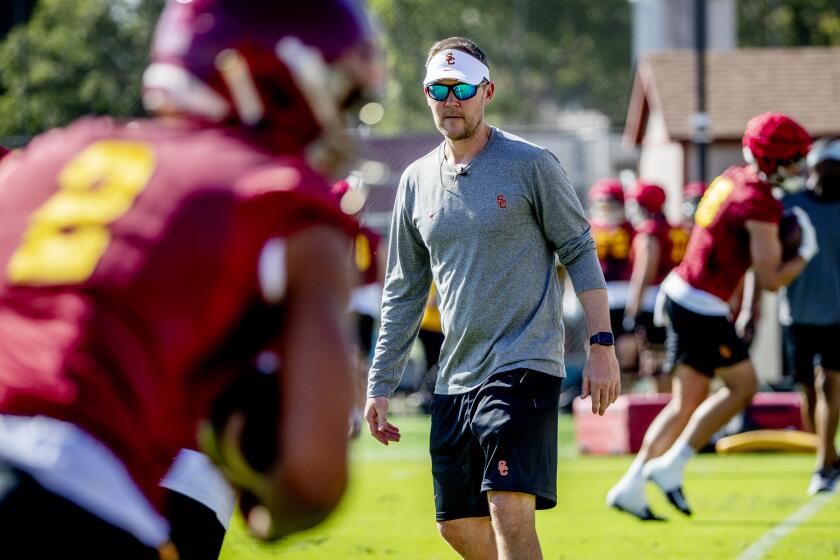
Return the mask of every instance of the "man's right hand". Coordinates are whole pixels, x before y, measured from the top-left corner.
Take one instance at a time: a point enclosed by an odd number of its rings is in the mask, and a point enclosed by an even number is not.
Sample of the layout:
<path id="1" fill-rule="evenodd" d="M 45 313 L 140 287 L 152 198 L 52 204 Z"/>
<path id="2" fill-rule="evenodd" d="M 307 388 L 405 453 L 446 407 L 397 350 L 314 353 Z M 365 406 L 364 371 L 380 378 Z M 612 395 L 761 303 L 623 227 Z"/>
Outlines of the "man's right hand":
<path id="1" fill-rule="evenodd" d="M 391 424 L 387 420 L 387 413 L 389 405 L 389 398 L 382 396 L 368 398 L 366 403 L 364 415 L 369 427 L 372 436 L 386 446 L 391 441 L 397 442 L 401 439 L 399 428 Z"/>

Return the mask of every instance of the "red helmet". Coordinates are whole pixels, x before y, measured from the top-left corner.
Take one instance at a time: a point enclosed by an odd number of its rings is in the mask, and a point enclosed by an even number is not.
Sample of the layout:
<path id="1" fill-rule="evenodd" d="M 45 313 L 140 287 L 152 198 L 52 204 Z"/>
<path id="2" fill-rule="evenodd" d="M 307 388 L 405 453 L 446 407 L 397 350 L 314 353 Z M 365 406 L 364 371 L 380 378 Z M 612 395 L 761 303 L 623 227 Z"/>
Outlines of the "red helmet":
<path id="1" fill-rule="evenodd" d="M 750 153 L 757 167 L 768 176 L 774 174 L 779 166 L 799 161 L 806 156 L 813 140 L 801 125 L 789 117 L 779 113 L 768 112 L 754 117 L 748 122 L 742 141 L 742 145 L 749 153 L 744 153 L 749 159 Z"/>
<path id="2" fill-rule="evenodd" d="M 633 200 L 641 207 L 653 213 L 658 213 L 662 211 L 666 198 L 666 194 L 663 188 L 658 185 L 640 179 L 636 181 L 634 185 L 628 193 L 628 197 Z"/>
<path id="3" fill-rule="evenodd" d="M 705 182 L 701 181 L 693 181 L 695 182 L 690 182 L 684 185 L 683 190 L 683 198 L 698 198 L 702 197 L 706 190 L 709 185 Z"/>
<path id="4" fill-rule="evenodd" d="M 254 126 L 282 127 L 286 134 L 302 144 L 308 143 L 324 129 L 337 126 L 342 108 L 360 94 L 376 92 L 381 74 L 370 25 L 361 7 L 353 0 L 309 0 L 305 2 L 272 2 L 261 0 L 179 0 L 168 2 L 158 23 L 151 51 L 151 63 L 144 76 L 144 102 L 152 112 L 190 115 L 216 122 Z"/>
<path id="5" fill-rule="evenodd" d="M 622 183 L 618 179 L 612 178 L 605 178 L 597 181 L 590 187 L 588 195 L 591 202 L 597 199 L 607 199 L 614 200 L 623 204 L 625 197 Z"/>

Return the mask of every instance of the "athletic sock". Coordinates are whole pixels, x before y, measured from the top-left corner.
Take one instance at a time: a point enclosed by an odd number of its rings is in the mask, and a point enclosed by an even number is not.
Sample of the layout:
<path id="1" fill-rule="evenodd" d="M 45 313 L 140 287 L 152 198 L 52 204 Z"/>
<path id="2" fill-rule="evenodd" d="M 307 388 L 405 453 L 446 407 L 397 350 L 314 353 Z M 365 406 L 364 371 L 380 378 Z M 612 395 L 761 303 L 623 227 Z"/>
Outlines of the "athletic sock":
<path id="1" fill-rule="evenodd" d="M 682 486 L 683 476 L 685 467 L 688 462 L 697 452 L 684 440 L 679 440 L 662 456 L 648 462 L 647 467 L 644 471 L 646 478 L 654 478 L 656 483 L 666 490 L 671 490 Z"/>
<path id="2" fill-rule="evenodd" d="M 628 479 L 638 479 L 642 478 L 642 472 L 645 462 L 645 461 L 641 456 L 637 455 L 625 474 L 623 478 Z"/>

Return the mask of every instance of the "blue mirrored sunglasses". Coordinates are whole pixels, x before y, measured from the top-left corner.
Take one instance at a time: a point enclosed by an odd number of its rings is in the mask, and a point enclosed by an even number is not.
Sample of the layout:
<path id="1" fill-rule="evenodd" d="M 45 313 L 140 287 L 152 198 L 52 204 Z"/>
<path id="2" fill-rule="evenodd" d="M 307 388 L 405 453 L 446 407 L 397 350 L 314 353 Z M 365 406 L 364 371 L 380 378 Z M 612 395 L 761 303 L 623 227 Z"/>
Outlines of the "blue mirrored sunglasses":
<path id="1" fill-rule="evenodd" d="M 450 84 L 452 85 L 437 84 L 433 84 L 426 86 L 425 90 L 428 96 L 434 100 L 439 101 L 445 101 L 448 97 L 451 90 L 457 100 L 466 100 L 475 96 L 477 92 L 479 85 L 474 85 L 462 83 Z"/>

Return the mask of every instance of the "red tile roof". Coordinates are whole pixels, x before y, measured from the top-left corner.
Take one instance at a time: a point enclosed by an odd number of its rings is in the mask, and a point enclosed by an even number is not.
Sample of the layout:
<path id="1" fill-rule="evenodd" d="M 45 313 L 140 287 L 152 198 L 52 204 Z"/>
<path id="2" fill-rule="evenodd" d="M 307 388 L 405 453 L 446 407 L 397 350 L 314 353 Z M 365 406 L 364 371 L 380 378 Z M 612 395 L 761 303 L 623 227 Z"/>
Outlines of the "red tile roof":
<path id="1" fill-rule="evenodd" d="M 807 47 L 803 48 L 744 49 L 722 52 L 707 52 L 707 112 L 710 117 L 710 137 L 712 141 L 728 141 L 740 139 L 747 121 L 754 115 L 771 110 L 788 114 L 804 125 L 813 136 L 840 135 L 840 48 Z M 696 109 L 696 80 L 695 57 L 693 51 L 685 50 L 651 54 L 641 60 L 637 69 L 625 129 L 625 141 L 635 145 L 641 144 L 649 111 L 662 111 L 669 138 L 674 141 L 691 140 L 691 117 Z"/>

